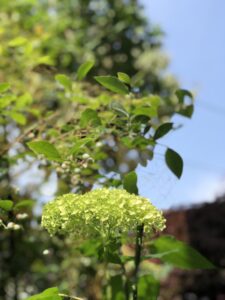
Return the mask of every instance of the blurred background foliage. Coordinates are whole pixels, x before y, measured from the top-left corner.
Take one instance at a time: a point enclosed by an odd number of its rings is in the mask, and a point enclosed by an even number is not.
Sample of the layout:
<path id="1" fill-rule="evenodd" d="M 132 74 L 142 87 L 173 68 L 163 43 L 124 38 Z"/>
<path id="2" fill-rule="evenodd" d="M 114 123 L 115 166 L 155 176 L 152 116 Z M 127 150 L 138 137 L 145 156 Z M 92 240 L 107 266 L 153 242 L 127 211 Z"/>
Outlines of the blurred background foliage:
<path id="1" fill-rule="evenodd" d="M 21 0 L 12 2 L 1 0 L 1 54 L 4 58 L 1 62 L 1 80 L 6 81 L 13 75 L 18 82 L 18 75 L 22 75 L 27 80 L 35 81 L 28 87 L 34 89 L 40 79 L 32 73 L 34 67 L 42 63 L 55 65 L 59 73 L 63 71 L 73 74 L 80 64 L 87 60 L 94 59 L 96 63 L 89 78 L 93 75 L 115 74 L 120 71 L 136 77 L 150 92 L 168 95 L 177 87 L 175 79 L 170 75 L 166 74 L 166 69 L 168 62 L 166 55 L 161 50 L 161 42 L 163 34 L 160 28 L 154 26 L 147 21 L 139 4 L 135 1 L 92 1 L 78 1 L 74 0 L 56 1 L 29 1 Z"/>
<path id="2" fill-rule="evenodd" d="M 191 111 L 185 111 L 187 104 L 178 102 L 184 95 L 173 96 L 178 83 L 166 70 L 168 59 L 161 49 L 163 32 L 146 20 L 143 10 L 137 1 L 83 0 L 22 0 L 12 1 L 0 0 L 0 57 L 0 82 L 9 84 L 1 84 L 0 149 L 1 153 L 0 168 L 0 198 L 14 201 L 14 209 L 6 213 L 1 209 L 1 218 L 5 221 L 19 222 L 24 228 L 19 231 L 0 231 L 0 300 L 18 300 L 57 284 L 62 290 L 69 290 L 73 294 L 83 295 L 84 291 L 88 299 L 101 299 L 102 269 L 101 263 L 97 267 L 91 262 L 97 258 L 83 258 L 67 239 L 57 238 L 50 240 L 47 234 L 38 227 L 41 203 L 48 200 L 41 195 L 47 184 L 55 187 L 51 195 L 74 191 L 84 192 L 92 188 L 95 183 L 103 183 L 107 186 L 121 186 L 121 175 L 134 169 L 140 163 L 146 166 L 148 160 L 152 159 L 155 142 L 144 137 L 148 131 L 169 120 L 175 112 L 191 117 Z M 41 157 L 36 161 L 25 144 L 34 139 L 46 139 L 56 143 L 61 154 L 65 157 L 70 157 L 66 149 L 88 135 L 89 140 L 83 140 L 82 151 L 73 148 L 72 158 L 67 159 L 64 166 L 57 162 L 51 164 Z M 121 97 L 101 90 L 93 81 L 93 75 L 115 75 L 123 71 L 132 77 L 132 90 L 135 99 L 124 96 L 124 106 L 117 105 Z M 145 106 L 149 100 L 159 106 L 159 112 L 152 122 L 148 116 L 135 111 L 132 101 Z M 83 83 L 75 81 L 79 65 L 88 60 L 95 60 L 95 65 Z M 98 117 L 94 114 L 96 110 L 104 121 L 105 132 L 99 132 Z M 134 116 L 134 121 L 128 129 L 126 111 Z M 160 266 L 151 266 L 164 277 L 168 270 L 159 270 Z M 66 74 L 70 77 L 58 77 L 57 84 L 53 76 L 57 73 Z M 28 219 L 18 219 L 19 213 L 28 213 Z M 104 110 L 109 104 L 115 115 Z M 85 115 L 84 109 L 87 105 L 92 111 Z M 94 122 L 90 127 L 89 118 Z M 94 162 L 89 158 L 94 156 Z M 89 156 L 83 157 L 86 152 Z M 154 94 L 161 96 L 157 98 Z"/>

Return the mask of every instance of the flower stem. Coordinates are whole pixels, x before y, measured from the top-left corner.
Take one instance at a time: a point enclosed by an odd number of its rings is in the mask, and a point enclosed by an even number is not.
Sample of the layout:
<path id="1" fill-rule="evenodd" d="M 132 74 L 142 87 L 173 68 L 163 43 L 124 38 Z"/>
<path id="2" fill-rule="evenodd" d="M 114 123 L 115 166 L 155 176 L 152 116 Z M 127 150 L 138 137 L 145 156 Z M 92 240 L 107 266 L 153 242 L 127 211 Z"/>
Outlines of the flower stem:
<path id="1" fill-rule="evenodd" d="M 136 240 L 135 257 L 135 262 L 134 279 L 133 297 L 133 300 L 137 300 L 138 298 L 138 276 L 139 268 L 141 260 L 142 245 L 144 229 L 144 224 L 137 226 Z"/>
<path id="2" fill-rule="evenodd" d="M 129 286 L 129 279 L 126 273 L 125 265 L 122 263 L 121 266 L 124 277 L 124 290 L 125 300 L 129 300 L 130 296 L 129 298 L 130 295 Z"/>

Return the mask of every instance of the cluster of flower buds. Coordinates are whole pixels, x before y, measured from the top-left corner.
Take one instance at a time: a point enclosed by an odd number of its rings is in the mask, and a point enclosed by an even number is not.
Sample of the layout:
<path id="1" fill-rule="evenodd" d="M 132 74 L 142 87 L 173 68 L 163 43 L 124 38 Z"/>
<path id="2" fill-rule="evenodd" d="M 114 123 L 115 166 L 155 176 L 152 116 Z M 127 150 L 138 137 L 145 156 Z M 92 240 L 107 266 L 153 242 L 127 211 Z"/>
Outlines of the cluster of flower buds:
<path id="1" fill-rule="evenodd" d="M 71 177 L 71 182 L 74 186 L 75 185 L 79 182 L 80 178 L 80 174 L 82 170 L 88 168 L 89 165 L 94 162 L 94 159 L 87 153 L 83 153 L 82 156 L 75 160 L 73 156 L 74 155 L 69 156 L 67 160 L 62 163 L 56 162 L 53 164 L 56 169 L 56 171 L 57 173 L 65 176 L 70 175 Z"/>
<path id="2" fill-rule="evenodd" d="M 87 168 L 89 164 L 94 162 L 93 158 L 91 157 L 90 156 L 88 153 L 84 153 L 82 156 L 82 160 L 81 165 L 83 168 Z"/>
<path id="3" fill-rule="evenodd" d="M 21 225 L 17 224 L 13 222 L 9 222 L 6 227 L 6 229 L 11 230 L 16 230 L 14 231 L 19 230 L 21 229 Z"/>

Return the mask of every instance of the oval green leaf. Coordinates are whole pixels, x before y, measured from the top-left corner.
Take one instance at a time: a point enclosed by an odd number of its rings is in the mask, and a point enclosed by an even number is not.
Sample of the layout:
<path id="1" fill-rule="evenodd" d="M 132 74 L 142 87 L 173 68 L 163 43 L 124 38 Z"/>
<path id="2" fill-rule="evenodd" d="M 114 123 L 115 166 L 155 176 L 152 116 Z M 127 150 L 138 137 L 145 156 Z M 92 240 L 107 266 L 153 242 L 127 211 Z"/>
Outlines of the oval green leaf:
<path id="1" fill-rule="evenodd" d="M 165 123 L 159 126 L 156 131 L 153 138 L 155 139 L 153 140 L 156 140 L 162 137 L 168 133 L 173 127 L 173 123 L 167 122 L 169 123 Z"/>
<path id="2" fill-rule="evenodd" d="M 29 41 L 24 37 L 17 37 L 11 40 L 10 41 L 8 45 L 10 47 L 19 47 L 24 45 Z"/>
<path id="3" fill-rule="evenodd" d="M 137 178 L 137 174 L 133 171 L 125 175 L 123 181 L 123 185 L 124 189 L 128 191 L 129 193 L 138 195 Z"/>
<path id="4" fill-rule="evenodd" d="M 126 85 L 125 85 L 117 78 L 113 76 L 94 76 L 95 80 L 103 86 L 111 91 L 119 94 L 124 95 L 128 94 L 129 91 Z"/>
<path id="5" fill-rule="evenodd" d="M 58 288 L 54 287 L 47 289 L 41 293 L 30 297 L 25 300 L 62 300 L 62 298 L 59 294 L 59 292 Z"/>
<path id="6" fill-rule="evenodd" d="M 35 204 L 35 201 L 33 200 L 26 199 L 28 200 L 22 200 L 17 203 L 14 207 L 14 210 L 24 210 L 24 209 L 28 210 L 32 209 Z"/>
<path id="7" fill-rule="evenodd" d="M 118 102 L 112 101 L 109 106 L 109 108 L 115 111 L 118 115 L 122 115 L 127 117 L 128 119 L 129 115 L 129 114 L 123 106 L 123 105 Z"/>
<path id="8" fill-rule="evenodd" d="M 10 84 L 8 83 L 0 83 L 0 93 L 3 93 L 9 90 L 10 86 Z"/>
<path id="9" fill-rule="evenodd" d="M 93 67 L 95 63 L 94 61 L 88 61 L 86 62 L 79 66 L 81 67 L 78 68 L 77 75 L 77 79 L 80 80 L 84 79 L 89 72 Z"/>
<path id="10" fill-rule="evenodd" d="M 160 289 L 160 284 L 158 280 L 151 275 L 143 275 L 145 276 L 141 276 L 138 281 L 138 299 L 141 300 L 147 300 L 145 299 L 153 300 L 157 300 L 158 298 L 159 293 Z"/>
<path id="11" fill-rule="evenodd" d="M 171 236 L 162 236 L 153 241 L 151 249 L 151 253 L 156 254 L 164 253 L 159 259 L 164 262 L 172 265 L 179 268 L 186 269 L 214 269 L 215 267 L 209 260 L 202 255 L 196 250 L 190 246 L 178 240 Z"/>
<path id="12" fill-rule="evenodd" d="M 55 78 L 65 89 L 70 90 L 72 89 L 72 82 L 69 77 L 63 74 L 59 74 L 55 76 Z"/>
<path id="13" fill-rule="evenodd" d="M 61 157 L 58 151 L 55 147 L 55 146 L 50 143 L 46 141 L 35 141 L 27 143 L 28 147 L 36 154 L 40 154 L 44 155 L 45 158 L 50 160 L 61 161 Z"/>
<path id="14" fill-rule="evenodd" d="M 169 148 L 168 148 L 166 152 L 165 157 L 166 163 L 169 169 L 173 172 L 176 177 L 180 178 L 182 174 L 183 170 L 183 161 L 181 157 L 178 153 L 173 150 Z"/>
<path id="15" fill-rule="evenodd" d="M 6 211 L 10 211 L 11 210 L 13 206 L 13 202 L 10 200 L 0 200 L 0 209 L 2 209 Z"/>
<path id="16" fill-rule="evenodd" d="M 81 127 L 86 127 L 88 125 L 93 125 L 91 126 L 96 127 L 100 125 L 101 125 L 101 120 L 98 115 L 96 111 L 92 109 L 88 108 L 83 112 L 81 116 L 80 123 Z"/>
<path id="17" fill-rule="evenodd" d="M 19 112 L 15 111 L 7 111 L 5 112 L 4 113 L 4 114 L 9 116 L 12 120 L 21 125 L 25 125 L 27 121 L 25 115 Z"/>
<path id="18" fill-rule="evenodd" d="M 118 72 L 117 74 L 118 78 L 120 81 L 125 83 L 129 85 L 130 85 L 131 81 L 131 78 L 127 74 L 122 72 Z"/>

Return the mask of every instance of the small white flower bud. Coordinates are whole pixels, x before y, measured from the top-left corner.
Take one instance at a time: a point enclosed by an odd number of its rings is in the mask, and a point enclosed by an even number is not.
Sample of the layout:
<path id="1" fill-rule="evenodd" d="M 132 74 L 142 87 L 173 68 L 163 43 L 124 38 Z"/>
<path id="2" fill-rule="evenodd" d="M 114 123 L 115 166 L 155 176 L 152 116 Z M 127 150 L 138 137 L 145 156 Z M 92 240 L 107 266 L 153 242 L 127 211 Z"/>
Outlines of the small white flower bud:
<path id="1" fill-rule="evenodd" d="M 15 193 L 18 194 L 20 190 L 19 187 L 15 186 L 12 187 Z"/>
<path id="2" fill-rule="evenodd" d="M 61 167 L 57 167 L 56 170 L 57 173 L 61 173 L 62 172 L 62 168 Z"/>
<path id="3" fill-rule="evenodd" d="M 86 162 L 82 164 L 83 168 L 87 168 L 88 166 L 88 162 L 87 164 Z"/>
<path id="4" fill-rule="evenodd" d="M 87 153 L 84 153 L 82 156 L 83 159 L 87 159 L 91 156 Z"/>
<path id="5" fill-rule="evenodd" d="M 37 156 L 39 160 L 41 160 L 45 158 L 43 154 L 40 154 Z"/>
<path id="6" fill-rule="evenodd" d="M 72 176 L 71 181 L 71 182 L 73 185 L 77 184 L 78 181 L 76 176 Z"/>
<path id="7" fill-rule="evenodd" d="M 104 144 L 100 141 L 96 143 L 96 147 L 102 147 L 103 145 Z"/>
<path id="8" fill-rule="evenodd" d="M 74 173 L 78 173 L 76 174 L 80 173 L 81 169 L 79 168 L 75 168 L 74 171 Z"/>
<path id="9" fill-rule="evenodd" d="M 51 252 L 47 249 L 46 248 L 43 252 L 43 255 L 49 255 L 50 253 Z"/>
<path id="10" fill-rule="evenodd" d="M 20 228 L 22 227 L 18 224 L 14 224 L 13 229 L 16 230 L 22 229 Z"/>
<path id="11" fill-rule="evenodd" d="M 7 229 L 13 229 L 15 224 L 16 223 L 10 222 L 7 224 Z"/>
<path id="12" fill-rule="evenodd" d="M 94 160 L 91 156 L 90 159 L 89 157 L 87 161 L 90 162 L 94 162 Z"/>
<path id="13" fill-rule="evenodd" d="M 33 132 L 30 132 L 28 135 L 29 140 L 30 139 L 33 139 L 35 136 Z"/>
<path id="14" fill-rule="evenodd" d="M 64 169 L 68 168 L 67 167 L 67 164 L 65 162 L 60 166 Z"/>
<path id="15" fill-rule="evenodd" d="M 20 213 L 16 215 L 16 218 L 19 220 L 23 220 L 27 218 L 28 216 L 28 214 L 26 213 Z"/>

